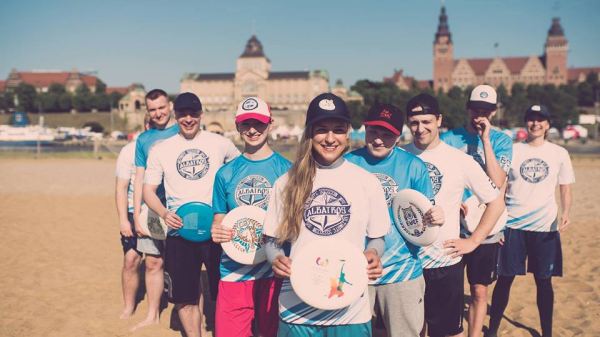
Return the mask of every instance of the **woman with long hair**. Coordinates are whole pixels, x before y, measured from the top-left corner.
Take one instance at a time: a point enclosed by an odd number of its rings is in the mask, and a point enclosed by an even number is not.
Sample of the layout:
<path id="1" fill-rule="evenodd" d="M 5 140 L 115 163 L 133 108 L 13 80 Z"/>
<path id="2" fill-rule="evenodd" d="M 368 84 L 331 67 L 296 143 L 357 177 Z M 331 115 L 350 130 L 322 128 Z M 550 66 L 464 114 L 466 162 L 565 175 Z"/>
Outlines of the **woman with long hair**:
<path id="1" fill-rule="evenodd" d="M 324 240 L 324 244 L 335 246 L 337 240 L 344 240 L 363 250 L 368 262 L 367 273 L 370 280 L 379 277 L 382 272 L 380 258 L 384 245 L 383 236 L 389 231 L 390 223 L 384 193 L 377 179 L 365 170 L 345 160 L 343 156 L 349 145 L 350 116 L 345 102 L 337 96 L 330 93 L 324 93 L 313 99 L 309 105 L 306 118 L 305 128 L 295 160 L 289 172 L 276 181 L 271 197 L 264 226 L 264 232 L 267 237 L 267 255 L 276 276 L 284 279 L 279 299 L 280 322 L 277 336 L 371 336 L 369 296 L 363 295 L 347 307 L 335 310 L 321 310 L 304 303 L 292 289 L 289 279 L 291 275 L 291 256 L 302 253 L 302 246 L 314 240 Z M 310 211 L 319 208 L 318 215 Z M 282 249 L 289 244 L 289 250 Z"/>

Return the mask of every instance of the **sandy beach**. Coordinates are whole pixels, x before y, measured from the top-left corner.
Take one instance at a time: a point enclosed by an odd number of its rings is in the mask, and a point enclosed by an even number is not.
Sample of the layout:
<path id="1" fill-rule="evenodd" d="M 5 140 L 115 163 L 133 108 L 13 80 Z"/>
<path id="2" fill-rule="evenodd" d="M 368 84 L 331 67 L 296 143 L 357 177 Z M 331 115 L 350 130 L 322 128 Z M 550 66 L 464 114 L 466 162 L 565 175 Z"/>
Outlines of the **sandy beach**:
<path id="1" fill-rule="evenodd" d="M 0 163 L 1 244 L 0 293 L 0 336 L 180 336 L 180 332 L 169 329 L 172 308 L 170 304 L 162 313 L 160 324 L 129 333 L 130 328 L 146 314 L 146 301 L 142 300 L 134 317 L 128 320 L 117 319 L 121 309 L 120 271 L 122 260 L 117 218 L 114 203 L 114 160 L 56 159 L 11 159 L 1 158 Z M 574 199 L 571 228 L 563 234 L 564 277 L 554 279 L 555 293 L 554 328 L 556 336 L 600 336 L 600 224 L 600 157 L 580 157 L 574 160 L 577 182 L 574 186 Z M 533 277 L 529 276 L 517 278 L 512 289 L 510 302 L 501 329 L 502 336 L 521 337 L 538 336 L 539 326 Z"/>

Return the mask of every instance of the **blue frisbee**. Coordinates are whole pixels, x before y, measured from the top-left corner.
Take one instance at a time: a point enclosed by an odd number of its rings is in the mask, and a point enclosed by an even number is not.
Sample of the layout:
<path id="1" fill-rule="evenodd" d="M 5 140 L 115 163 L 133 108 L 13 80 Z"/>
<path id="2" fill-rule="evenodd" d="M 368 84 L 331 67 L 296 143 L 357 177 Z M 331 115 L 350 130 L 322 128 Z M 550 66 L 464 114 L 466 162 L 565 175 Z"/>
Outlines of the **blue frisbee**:
<path id="1" fill-rule="evenodd" d="M 181 237 L 187 240 L 195 242 L 201 242 L 211 240 L 211 227 L 214 215 L 212 208 L 207 204 L 200 202 L 189 202 L 179 207 L 176 213 L 182 220 L 183 226 L 178 231 Z"/>

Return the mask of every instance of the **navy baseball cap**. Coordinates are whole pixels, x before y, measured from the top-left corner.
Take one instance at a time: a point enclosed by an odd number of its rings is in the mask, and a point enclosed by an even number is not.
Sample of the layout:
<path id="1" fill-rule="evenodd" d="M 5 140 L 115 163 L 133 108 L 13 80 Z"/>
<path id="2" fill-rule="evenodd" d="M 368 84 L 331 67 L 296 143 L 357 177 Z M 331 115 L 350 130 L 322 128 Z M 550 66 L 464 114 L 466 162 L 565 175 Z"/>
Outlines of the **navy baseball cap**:
<path id="1" fill-rule="evenodd" d="M 189 92 L 185 92 L 178 95 L 175 100 L 174 104 L 174 108 L 175 112 L 186 110 L 190 110 L 194 112 L 198 112 L 202 111 L 202 106 L 199 98 L 193 93 Z"/>
<path id="2" fill-rule="evenodd" d="M 314 98 L 310 103 L 308 107 L 305 124 L 307 126 L 311 125 L 318 121 L 331 118 L 338 119 L 348 122 L 351 120 L 349 111 L 345 102 L 339 97 L 331 93 L 322 93 Z"/>
<path id="3" fill-rule="evenodd" d="M 550 113 L 547 107 L 543 105 L 540 105 L 534 104 L 527 109 L 525 113 L 525 119 L 526 121 L 531 119 L 534 117 L 540 117 L 545 120 L 550 120 Z"/>
<path id="4" fill-rule="evenodd" d="M 432 114 L 437 116 L 441 115 L 440 114 L 439 104 L 436 98 L 426 93 L 422 93 L 416 96 L 415 96 L 408 101 L 406 106 L 407 116 L 421 115 Z"/>
<path id="5" fill-rule="evenodd" d="M 364 125 L 369 126 L 380 126 L 386 128 L 397 136 L 401 134 L 404 123 L 404 116 L 401 110 L 397 107 L 391 104 L 374 104 L 369 111 L 367 117 L 363 123 Z"/>

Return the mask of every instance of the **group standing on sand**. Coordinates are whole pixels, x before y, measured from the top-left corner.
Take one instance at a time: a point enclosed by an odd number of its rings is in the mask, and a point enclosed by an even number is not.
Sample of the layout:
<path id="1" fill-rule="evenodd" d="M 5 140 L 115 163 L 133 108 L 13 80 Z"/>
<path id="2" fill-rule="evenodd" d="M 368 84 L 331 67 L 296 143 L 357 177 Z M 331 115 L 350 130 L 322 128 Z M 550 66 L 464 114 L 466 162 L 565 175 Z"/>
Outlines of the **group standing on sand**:
<path id="1" fill-rule="evenodd" d="M 144 260 L 148 314 L 133 330 L 159 322 L 159 306 L 165 284 L 169 302 L 174 304 L 186 336 L 201 336 L 203 329 L 200 272 L 203 264 L 208 270 L 210 305 L 216 305 L 214 331 L 217 337 L 276 336 L 372 336 L 372 317 L 383 323 L 387 336 L 463 336 L 464 274 L 466 268 L 471 296 L 467 319 L 469 337 L 482 336 L 488 301 L 488 286 L 497 280 L 491 301 L 490 323 L 485 336 L 497 336 L 514 277 L 528 271 L 534 274 L 543 337 L 552 336 L 553 294 L 551 276 L 563 276 L 560 232 L 568 228 L 574 174 L 567 150 L 544 140 L 551 121 L 550 111 L 543 105 L 532 105 L 525 113 L 528 140 L 517 144 L 490 124 L 497 109 L 497 94 L 491 86 L 481 85 L 474 88 L 467 103 L 468 119 L 466 126 L 442 133 L 443 111 L 434 96 L 424 93 L 410 99 L 404 110 L 387 102 L 372 106 L 365 120 L 365 147 L 349 152 L 350 113 L 343 99 L 329 92 L 316 96 L 308 105 L 305 128 L 292 163 L 271 149 L 268 139 L 274 121 L 268 103 L 258 97 L 247 97 L 240 102 L 235 115 L 235 125 L 243 144 L 241 153 L 229 139 L 201 129 L 202 105 L 195 93 L 181 93 L 172 104 L 164 90 L 155 89 L 146 94 L 147 115 L 144 132 L 122 150 L 117 161 L 115 194 L 124 256 L 122 274 L 123 302 L 122 320 L 131 317 L 135 309 L 135 296 L 139 283 L 138 268 Z M 326 310 L 313 307 L 299 297 L 290 283 L 292 257 L 305 245 L 315 240 L 332 245 L 341 238 L 364 253 L 367 262 L 368 290 L 344 309 Z M 221 223 L 228 213 L 241 206 L 255 206 L 266 210 L 263 233 L 267 261 L 251 266 L 238 263 L 220 248 L 233 238 L 233 232 Z M 439 226 L 439 236 L 431 245 L 420 247 L 406 240 L 394 224 L 391 200 L 395 193 L 406 188 L 418 191 L 435 205 L 422 218 L 426 226 Z M 176 213 L 180 206 L 195 200 L 210 205 L 214 213 L 210 241 L 191 243 L 177 234 L 183 220 Z M 344 214 L 332 228 L 307 214 L 331 194 L 344 201 Z M 143 203 L 161 217 L 168 227 L 166 240 L 151 239 L 141 226 L 140 213 Z M 470 212 L 464 201 L 472 196 L 486 208 L 474 228 L 466 228 L 465 219 Z M 413 142 L 399 148 L 399 138 L 406 123 L 413 137 Z M 557 217 L 554 188 L 560 186 L 561 218 Z M 181 168 L 192 164 L 191 171 Z"/>

